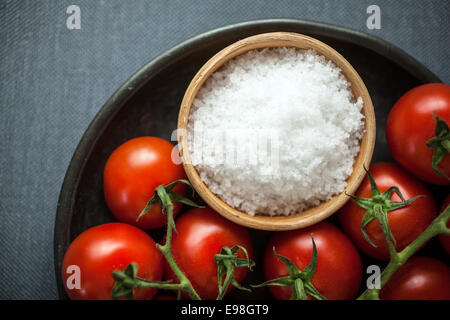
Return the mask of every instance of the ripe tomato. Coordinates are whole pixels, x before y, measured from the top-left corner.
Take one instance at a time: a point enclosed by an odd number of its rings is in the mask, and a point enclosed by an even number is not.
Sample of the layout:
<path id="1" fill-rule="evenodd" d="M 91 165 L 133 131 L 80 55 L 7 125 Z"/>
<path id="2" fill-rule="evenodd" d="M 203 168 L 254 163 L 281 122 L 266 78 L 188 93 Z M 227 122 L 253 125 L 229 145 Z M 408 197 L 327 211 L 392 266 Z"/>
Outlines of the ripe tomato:
<path id="1" fill-rule="evenodd" d="M 104 171 L 104 192 L 107 205 L 115 217 L 120 221 L 135 225 L 144 229 L 152 229 L 162 227 L 167 223 L 167 219 L 159 204 L 155 204 L 140 220 L 136 222 L 138 216 L 153 195 L 155 188 L 162 184 L 166 185 L 176 180 L 186 178 L 184 170 L 181 164 L 176 164 L 172 161 L 171 156 L 173 145 L 165 140 L 155 137 L 138 137 L 130 140 L 121 145 L 112 153 L 107 161 Z M 186 189 L 184 184 L 179 183 L 172 191 L 184 195 Z M 181 203 L 174 203 L 174 216 L 181 210 Z"/>
<path id="2" fill-rule="evenodd" d="M 443 263 L 435 259 L 427 257 L 413 257 L 400 268 L 396 272 L 389 280 L 381 290 L 380 295 L 380 299 L 391 300 L 450 300 L 450 268 Z"/>
<path id="3" fill-rule="evenodd" d="M 266 250 L 264 260 L 264 272 L 266 281 L 288 275 L 288 271 L 283 262 L 273 254 L 273 246 L 277 253 L 289 259 L 301 270 L 309 265 L 312 255 L 313 247 L 311 237 L 312 232 L 317 249 L 317 266 L 316 271 L 312 279 L 312 283 L 315 287 L 325 298 L 334 300 L 339 299 L 354 299 L 361 285 L 362 273 L 362 263 L 358 251 L 352 243 L 338 228 L 327 222 L 323 222 L 307 228 L 275 233 L 269 241 Z M 276 299 L 289 299 L 292 292 L 291 287 L 269 286 L 270 290 Z"/>
<path id="4" fill-rule="evenodd" d="M 399 99 L 391 110 L 386 123 L 386 135 L 389 148 L 393 156 L 398 163 L 412 174 L 429 183 L 435 184 L 446 185 L 450 184 L 450 180 L 437 174 L 432 167 L 432 161 L 433 149 L 427 147 L 426 142 L 430 139 L 435 136 L 435 128 L 436 124 L 433 113 L 445 121 L 450 125 L 450 85 L 436 83 L 423 85 L 410 90 Z M 438 168 L 448 176 L 450 176 L 450 155 L 447 153 L 443 160 L 438 164 Z"/>
<path id="5" fill-rule="evenodd" d="M 450 235 L 441 234 L 440 236 L 440 240 L 442 245 L 448 254 L 450 254 Z M 450 193 L 445 199 L 440 212 L 442 213 L 450 204 Z M 447 227 L 450 227 L 450 219 L 447 223 Z"/>
<path id="6" fill-rule="evenodd" d="M 124 270 L 128 264 L 135 262 L 138 266 L 138 276 L 148 280 L 160 281 L 163 273 L 163 258 L 152 238 L 138 228 L 122 223 L 109 223 L 88 229 L 78 236 L 71 244 L 65 254 L 62 267 L 63 282 L 67 293 L 71 299 L 82 300 L 111 300 L 111 292 L 114 282 L 112 275 L 114 270 Z M 66 282 L 72 273 L 67 273 L 67 268 L 72 265 L 78 266 L 80 270 L 81 289 L 69 289 Z M 135 289 L 134 299 L 151 299 L 156 293 L 157 289 Z"/>
<path id="7" fill-rule="evenodd" d="M 249 258 L 252 259 L 253 253 L 253 248 L 248 230 L 225 219 L 212 209 L 208 208 L 193 209 L 185 213 L 176 220 L 176 224 L 177 234 L 173 236 L 172 243 L 172 249 L 174 258 L 177 264 L 191 282 L 194 288 L 202 299 L 216 299 L 218 292 L 217 265 L 214 259 L 215 254 L 218 254 L 224 246 L 231 248 L 236 245 L 244 246 L 248 253 Z M 248 271 L 247 267 L 235 268 L 235 278 L 239 284 L 245 277 Z M 166 263 L 166 279 L 176 279 L 168 265 Z M 238 258 L 245 258 L 245 254 L 239 249 L 238 254 Z"/>
<path id="8" fill-rule="evenodd" d="M 369 171 L 373 177 L 381 193 L 396 185 L 399 188 L 405 199 L 409 199 L 419 195 L 424 195 L 425 197 L 418 198 L 414 202 L 407 206 L 388 213 L 388 222 L 397 244 L 397 251 L 401 250 L 418 237 L 428 226 L 436 216 L 436 206 L 432 195 L 420 182 L 409 175 L 403 170 L 395 164 L 381 162 L 372 164 Z M 364 237 L 360 229 L 365 210 L 351 200 L 349 200 L 339 213 L 339 221 L 345 233 L 349 235 L 358 248 L 371 257 L 382 260 L 389 260 L 390 257 L 386 241 L 378 221 L 374 220 L 365 227 L 365 231 L 371 240 L 377 247 L 373 247 Z M 367 198 L 371 198 L 371 188 L 367 175 L 354 195 L 358 197 Z M 396 201 L 401 201 L 401 198 L 394 192 L 389 200 Z"/>

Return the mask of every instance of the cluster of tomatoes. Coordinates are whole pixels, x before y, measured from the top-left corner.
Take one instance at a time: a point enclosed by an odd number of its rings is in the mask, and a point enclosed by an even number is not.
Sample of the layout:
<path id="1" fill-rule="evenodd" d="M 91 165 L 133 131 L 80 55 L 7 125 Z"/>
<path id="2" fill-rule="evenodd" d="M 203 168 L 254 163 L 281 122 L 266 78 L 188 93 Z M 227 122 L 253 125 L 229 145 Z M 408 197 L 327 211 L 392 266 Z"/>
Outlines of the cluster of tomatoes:
<path id="1" fill-rule="evenodd" d="M 173 145 L 157 137 L 139 137 L 131 140 L 118 147 L 110 156 L 104 169 L 104 192 L 107 206 L 119 222 L 100 225 L 86 230 L 73 241 L 64 257 L 62 275 L 67 294 L 73 299 L 110 299 L 114 283 L 113 270 L 124 270 L 131 262 L 138 265 L 138 277 L 149 281 L 172 280 L 176 283 L 176 278 L 154 241 L 144 230 L 163 228 L 167 223 L 167 216 L 157 202 L 137 221 L 138 217 L 158 186 L 167 185 L 180 179 L 186 179 L 182 165 L 174 158 Z M 380 191 L 384 192 L 396 185 L 406 200 L 422 195 L 408 206 L 387 213 L 389 225 L 396 242 L 396 249 L 401 250 L 417 238 L 437 216 L 437 207 L 432 195 L 418 179 L 448 188 L 450 171 L 450 157 L 446 151 L 438 160 L 432 147 L 426 143 L 438 134 L 436 127 L 437 118 L 446 123 L 450 123 L 450 86 L 442 84 L 429 84 L 414 89 L 405 94 L 392 109 L 387 122 L 386 130 L 388 144 L 393 156 L 400 165 L 389 163 L 375 163 L 368 169 Z M 361 222 L 366 210 L 350 200 L 338 213 L 338 221 L 343 231 L 333 224 L 325 221 L 304 229 L 272 233 L 262 259 L 265 281 L 288 275 L 286 265 L 274 253 L 288 258 L 300 271 L 309 265 L 313 254 L 312 233 L 317 251 L 317 265 L 311 282 L 320 294 L 328 299 L 354 299 L 361 288 L 363 269 L 360 251 L 368 256 L 381 261 L 389 260 L 389 253 L 382 229 L 377 221 L 370 222 L 364 230 L 374 245 L 368 242 L 361 231 Z M 206 206 L 188 210 L 175 219 L 176 230 L 170 243 L 174 260 L 202 299 L 215 299 L 219 293 L 217 267 L 214 257 L 224 247 L 243 246 L 251 260 L 254 256 L 252 241 L 248 230 L 227 220 Z M 450 268 L 444 263 L 430 257 L 414 257 L 401 267 L 381 290 L 381 299 L 450 299 Z M 157 294 L 157 289 L 148 288 L 133 290 L 133 299 L 169 298 L 173 296 Z M 67 286 L 70 274 L 65 271 L 73 264 L 81 269 L 81 285 L 78 289 Z M 276 299 L 290 299 L 293 288 L 273 285 L 270 290 Z M 354 196 L 362 198 L 371 198 L 371 185 L 367 176 Z M 250 269 L 243 267 L 236 269 L 234 276 L 238 283 L 242 282 Z M 180 183 L 171 191 L 183 196 L 187 193 L 187 185 Z M 450 255 L 450 236 L 440 236 L 443 247 Z M 174 201 L 173 215 L 177 217 L 183 204 Z M 390 199 L 394 201 L 402 201 L 395 191 Z M 442 210 L 450 204 L 450 195 L 442 205 Z M 244 253 L 238 250 L 237 255 L 244 259 Z M 445 132 L 440 134 L 445 139 Z"/>

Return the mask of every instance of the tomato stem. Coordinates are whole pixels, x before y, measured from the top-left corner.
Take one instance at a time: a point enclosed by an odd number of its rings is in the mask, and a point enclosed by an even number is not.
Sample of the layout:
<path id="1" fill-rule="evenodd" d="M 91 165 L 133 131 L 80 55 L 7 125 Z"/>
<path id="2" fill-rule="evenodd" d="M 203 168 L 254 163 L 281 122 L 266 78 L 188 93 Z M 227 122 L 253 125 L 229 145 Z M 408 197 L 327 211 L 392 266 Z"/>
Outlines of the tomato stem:
<path id="1" fill-rule="evenodd" d="M 292 288 L 292 294 L 290 298 L 292 300 L 307 300 L 307 294 L 319 300 L 325 300 L 325 297 L 322 296 L 312 284 L 311 280 L 316 271 L 317 261 L 317 251 L 313 235 L 311 234 L 313 249 L 311 260 L 308 266 L 302 270 L 299 270 L 295 264 L 287 258 L 278 254 L 275 250 L 275 246 L 273 249 L 275 256 L 284 262 L 289 274 L 286 276 L 270 280 L 258 285 L 251 285 L 255 288 L 267 286 L 284 286 Z"/>
<path id="2" fill-rule="evenodd" d="M 234 276 L 235 268 L 244 267 L 248 267 L 251 271 L 251 268 L 256 264 L 249 257 L 246 249 L 242 246 L 237 245 L 231 248 L 226 247 L 226 246 L 222 248 L 220 253 L 215 255 L 214 258 L 218 268 L 217 279 L 218 277 L 218 286 L 219 292 L 216 300 L 222 300 L 227 291 L 229 286 L 232 284 L 238 289 L 246 291 L 250 291 L 250 289 L 244 287 L 239 284 L 236 280 Z M 244 252 L 246 259 L 241 259 L 237 257 L 237 253 L 238 249 Z M 224 276 L 226 278 L 223 280 Z"/>
<path id="3" fill-rule="evenodd" d="M 439 234 L 450 234 L 450 229 L 446 225 L 450 218 L 450 204 L 444 211 L 444 212 L 435 219 L 422 234 L 400 252 L 394 252 L 391 255 L 391 260 L 381 274 L 380 288 L 368 289 L 362 293 L 358 300 L 374 300 L 379 299 L 379 294 L 381 289 L 398 269 L 429 240 Z"/>
<path id="4" fill-rule="evenodd" d="M 157 244 L 157 248 L 161 251 L 170 267 L 179 280 L 178 286 L 175 290 L 182 290 L 186 292 L 193 300 L 200 300 L 200 297 L 193 287 L 191 283 L 178 266 L 175 261 L 172 253 L 171 244 L 173 231 L 177 232 L 176 231 L 175 224 L 173 216 L 173 205 L 164 187 L 165 186 L 160 185 L 156 190 L 162 201 L 163 205 L 163 209 L 166 214 L 168 218 L 167 230 L 166 237 L 166 241 L 164 245 Z"/>
<path id="5" fill-rule="evenodd" d="M 147 280 L 137 277 L 137 273 L 138 267 L 136 263 L 132 263 L 126 267 L 125 271 L 114 270 L 113 275 L 115 282 L 112 292 L 112 297 L 117 298 L 124 297 L 130 299 L 133 297 L 133 288 L 154 288 L 176 290 L 179 292 L 183 291 L 187 293 L 192 300 L 200 300 L 200 297 L 193 287 L 191 283 L 181 270 L 176 263 L 172 253 L 171 245 L 173 232 L 177 233 L 173 214 L 173 201 L 180 202 L 197 207 L 201 207 L 190 200 L 172 192 L 172 189 L 179 183 L 184 183 L 192 188 L 192 185 L 186 180 L 182 179 L 165 186 L 161 185 L 156 188 L 154 192 L 154 196 L 150 199 L 146 206 L 137 219 L 138 220 L 156 203 L 160 204 L 164 213 L 167 215 L 167 226 L 166 241 L 164 245 L 156 244 L 156 246 L 161 252 L 165 258 L 168 264 L 178 279 L 180 283 L 160 282 Z"/>
<path id="6" fill-rule="evenodd" d="M 369 171 L 363 166 L 364 170 L 365 170 L 371 186 L 371 198 L 360 198 L 352 195 L 348 195 L 354 202 L 366 211 L 362 219 L 360 229 L 362 234 L 369 244 L 376 248 L 376 246 L 365 231 L 365 227 L 374 220 L 377 220 L 379 223 L 387 243 L 388 249 L 391 257 L 395 256 L 396 252 L 396 240 L 389 226 L 388 216 L 388 212 L 393 211 L 406 206 L 410 204 L 417 199 L 425 196 L 421 195 L 405 200 L 400 190 L 397 186 L 393 186 L 383 193 L 380 192 L 375 181 Z M 390 198 L 395 191 L 402 201 L 391 201 Z"/>
<path id="7" fill-rule="evenodd" d="M 441 176 L 450 180 L 450 178 L 443 172 L 442 172 L 438 166 L 439 164 L 445 157 L 450 151 L 450 132 L 448 124 L 444 120 L 440 118 L 435 115 L 436 126 L 435 127 L 435 136 L 426 142 L 426 146 L 433 149 L 432 163 L 432 167 L 435 172 Z"/>

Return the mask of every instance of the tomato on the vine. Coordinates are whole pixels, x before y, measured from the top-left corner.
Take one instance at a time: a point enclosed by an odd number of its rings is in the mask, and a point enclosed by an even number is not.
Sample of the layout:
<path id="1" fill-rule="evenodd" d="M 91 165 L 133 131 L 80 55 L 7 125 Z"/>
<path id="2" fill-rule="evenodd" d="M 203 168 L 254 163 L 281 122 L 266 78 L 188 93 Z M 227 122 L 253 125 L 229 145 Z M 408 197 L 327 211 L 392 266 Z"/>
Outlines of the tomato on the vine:
<path id="1" fill-rule="evenodd" d="M 172 250 L 174 259 L 178 266 L 191 282 L 194 288 L 202 299 L 215 299 L 218 295 L 218 282 L 217 265 L 214 259 L 215 255 L 221 252 L 222 247 L 226 246 L 230 248 L 237 245 L 243 246 L 247 251 L 250 260 L 253 255 L 253 248 L 250 236 L 247 229 L 225 219 L 212 209 L 208 207 L 204 208 L 192 209 L 180 216 L 176 221 L 176 228 L 177 232 L 173 235 L 172 242 Z M 248 271 L 247 267 L 235 268 L 235 279 L 239 283 L 244 279 Z M 165 273 L 167 279 L 177 279 L 166 263 Z M 245 255 L 240 249 L 237 253 L 239 258 L 246 259 Z"/>
<path id="2" fill-rule="evenodd" d="M 427 257 L 420 257 L 416 256 L 409 259 L 403 266 L 398 269 L 380 291 L 380 298 L 387 300 L 450 300 L 450 268 L 445 264 L 435 259 Z"/>
<path id="3" fill-rule="evenodd" d="M 147 280 L 160 281 L 163 273 L 163 258 L 155 243 L 151 237 L 141 230 L 133 226 L 122 223 L 109 223 L 90 228 L 79 235 L 71 244 L 65 254 L 62 266 L 63 283 L 69 298 L 79 300 L 110 300 L 114 283 L 112 275 L 114 270 L 124 270 L 132 261 L 138 265 L 138 276 Z M 157 289 L 134 289 L 134 299 L 151 299 L 156 293 Z M 74 270 L 67 269 L 71 265 L 79 268 L 80 289 L 67 284 L 74 284 L 77 279 L 69 279 L 72 275 L 75 276 Z"/>
<path id="4" fill-rule="evenodd" d="M 437 83 L 432 83 L 419 86 L 409 91 L 400 98 L 395 104 L 391 110 L 386 123 L 386 137 L 389 148 L 393 156 L 398 163 L 412 174 L 428 183 L 444 185 L 450 184 L 450 180 L 435 172 L 432 166 L 433 149 L 427 146 L 427 141 L 435 136 L 436 116 L 442 119 L 448 124 L 450 123 L 450 85 Z M 447 177 L 450 175 L 450 156 L 443 147 L 442 152 L 446 154 L 437 166 Z"/>
<path id="5" fill-rule="evenodd" d="M 362 278 L 362 264 L 360 256 L 357 250 L 350 240 L 338 228 L 327 222 L 322 222 L 307 228 L 275 233 L 269 241 L 266 250 L 264 258 L 264 272 L 266 281 L 288 275 L 288 271 L 284 263 L 274 255 L 273 246 L 278 254 L 289 259 L 301 270 L 308 266 L 311 260 L 313 249 L 311 238 L 312 233 L 317 249 L 317 267 L 311 282 L 320 294 L 328 299 L 351 299 L 355 297 L 359 290 Z M 292 292 L 292 287 L 270 286 L 271 293 L 278 299 L 290 299 Z"/>
<path id="6" fill-rule="evenodd" d="M 136 222 L 137 218 L 153 195 L 155 188 L 162 184 L 165 185 L 186 177 L 182 164 L 177 164 L 172 161 L 172 152 L 174 145 L 158 137 L 140 137 L 129 140 L 117 148 L 108 159 L 104 171 L 104 192 L 107 205 L 115 217 L 120 221 L 135 225 L 144 229 L 152 229 L 164 226 L 167 222 L 167 216 L 162 212 L 160 204 L 153 205 L 149 211 Z M 185 194 L 186 188 L 184 184 L 178 184 L 172 191 L 181 195 Z M 175 202 L 173 212 L 175 216 L 181 209 L 181 203 Z"/>
<path id="7" fill-rule="evenodd" d="M 396 241 L 396 250 L 398 251 L 403 249 L 420 235 L 436 217 L 436 206 L 432 195 L 423 184 L 408 174 L 396 164 L 379 162 L 371 165 L 369 171 L 373 177 L 381 193 L 386 191 L 393 186 L 397 186 L 406 200 L 407 200 L 419 195 L 424 195 L 407 206 L 387 213 L 389 226 Z M 376 247 L 372 246 L 364 237 L 361 231 L 361 225 L 362 219 L 366 211 L 350 199 L 340 211 L 338 217 L 342 228 L 350 237 L 360 250 L 373 258 L 381 260 L 389 260 L 390 256 L 386 241 L 378 220 L 374 220 L 367 225 L 364 229 L 371 240 Z M 359 198 L 371 198 L 371 187 L 368 177 L 366 176 L 355 194 Z M 394 192 L 389 200 L 396 201 L 402 201 L 398 194 Z"/>
<path id="8" fill-rule="evenodd" d="M 440 236 L 440 240 L 442 245 L 447 253 L 450 254 L 450 235 L 446 234 L 441 234 Z M 443 205 L 442 203 L 441 211 L 439 212 L 443 213 L 446 208 L 450 205 L 450 193 L 445 199 Z M 447 227 L 450 228 L 450 221 L 447 222 Z"/>

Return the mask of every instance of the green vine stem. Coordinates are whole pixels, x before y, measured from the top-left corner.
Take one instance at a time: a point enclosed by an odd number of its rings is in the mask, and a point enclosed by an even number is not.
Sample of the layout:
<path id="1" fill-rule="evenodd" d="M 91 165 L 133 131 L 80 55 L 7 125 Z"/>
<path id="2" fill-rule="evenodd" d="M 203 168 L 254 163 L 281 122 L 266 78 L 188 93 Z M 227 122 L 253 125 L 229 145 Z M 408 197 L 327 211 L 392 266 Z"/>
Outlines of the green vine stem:
<path id="1" fill-rule="evenodd" d="M 450 234 L 450 229 L 446 225 L 450 218 L 450 206 L 448 206 L 443 213 L 436 218 L 421 235 L 400 252 L 396 252 L 395 249 L 391 253 L 391 260 L 381 274 L 380 285 L 380 289 L 368 289 L 362 293 L 358 300 L 378 300 L 380 291 L 381 289 L 398 269 L 415 253 L 429 240 L 439 234 Z"/>
<path id="2" fill-rule="evenodd" d="M 123 297 L 127 299 L 133 299 L 133 289 L 135 288 L 139 289 L 154 288 L 172 290 L 176 290 L 179 288 L 179 284 L 173 284 L 168 281 L 150 281 L 137 277 L 138 265 L 135 263 L 130 263 L 124 271 L 115 270 L 113 273 L 113 277 L 116 282 L 115 283 L 112 292 L 112 297 L 115 299 L 121 298 Z"/>
<path id="3" fill-rule="evenodd" d="M 145 280 L 136 276 L 138 267 L 135 263 L 131 263 L 123 272 L 116 269 L 113 273 L 113 277 L 116 282 L 111 293 L 113 298 L 118 298 L 122 297 L 129 298 L 133 298 L 133 288 L 154 288 L 175 290 L 179 291 L 183 291 L 187 293 L 192 300 L 200 300 L 200 297 L 193 287 L 190 281 L 179 268 L 174 259 L 171 248 L 172 236 L 176 229 L 173 214 L 173 201 L 181 202 L 196 207 L 202 207 L 189 200 L 171 191 L 179 183 L 184 183 L 192 187 L 189 181 L 182 179 L 174 182 L 166 186 L 162 185 L 158 186 L 154 191 L 154 195 L 140 214 L 137 219 L 138 221 L 154 204 L 159 203 L 163 211 L 167 216 L 168 221 L 167 226 L 166 240 L 164 245 L 156 244 L 157 248 L 161 251 L 168 264 L 178 279 L 180 283 L 161 282 Z"/>
<path id="4" fill-rule="evenodd" d="M 166 259 L 167 262 L 176 276 L 179 280 L 179 286 L 176 290 L 181 290 L 186 292 L 192 300 L 200 300 L 200 297 L 194 289 L 190 281 L 184 274 L 178 266 L 175 261 L 172 253 L 171 246 L 172 236 L 173 234 L 172 229 L 176 234 L 176 229 L 174 220 L 173 215 L 173 204 L 169 193 L 166 192 L 166 188 L 163 186 L 156 187 L 156 191 L 162 203 L 162 207 L 168 218 L 168 224 L 165 244 L 163 245 L 157 244 L 157 247 L 162 253 Z M 193 203 L 196 207 L 200 207 L 194 203 Z"/>

